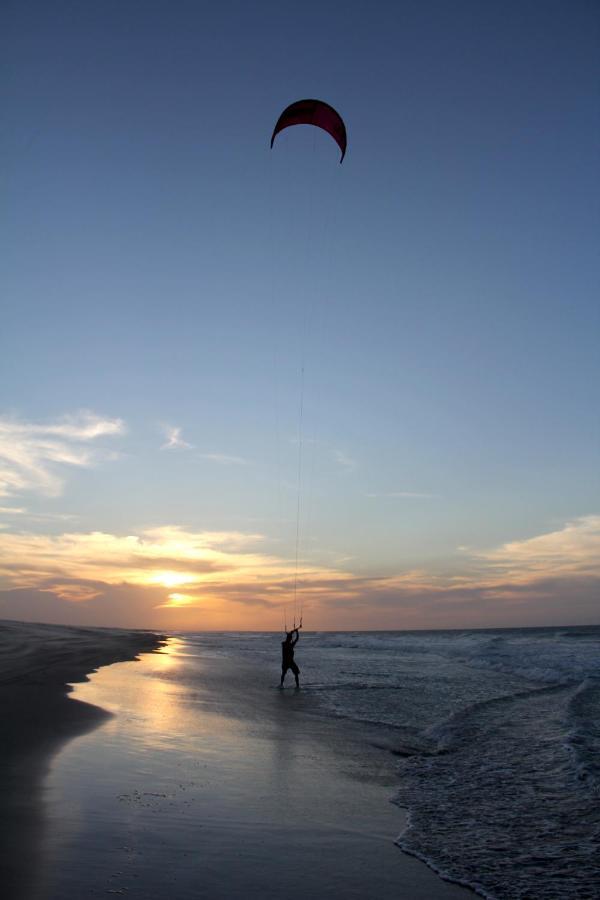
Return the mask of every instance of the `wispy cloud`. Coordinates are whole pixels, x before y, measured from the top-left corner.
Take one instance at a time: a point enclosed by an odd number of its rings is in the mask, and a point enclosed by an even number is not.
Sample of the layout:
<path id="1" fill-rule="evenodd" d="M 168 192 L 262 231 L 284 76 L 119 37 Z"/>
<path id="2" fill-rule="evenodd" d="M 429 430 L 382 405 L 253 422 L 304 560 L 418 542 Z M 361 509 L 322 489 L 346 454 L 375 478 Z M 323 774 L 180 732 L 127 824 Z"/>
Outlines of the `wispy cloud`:
<path id="1" fill-rule="evenodd" d="M 199 458 L 222 465 L 248 465 L 248 460 L 239 456 L 220 453 L 205 453 L 199 454 Z"/>
<path id="2" fill-rule="evenodd" d="M 302 444 L 303 448 L 313 447 L 315 452 L 320 453 L 323 457 L 333 461 L 339 468 L 348 473 L 356 470 L 359 462 L 345 451 L 339 448 L 331 446 L 328 442 L 312 437 L 302 437 Z M 298 437 L 293 437 L 288 439 L 290 443 L 297 446 L 300 442 Z"/>
<path id="3" fill-rule="evenodd" d="M 354 471 L 357 467 L 357 461 L 340 449 L 333 448 L 331 452 L 334 460 L 339 466 L 347 472 Z"/>
<path id="4" fill-rule="evenodd" d="M 48 522 L 72 521 L 76 520 L 80 517 L 76 514 L 64 513 L 42 512 L 32 511 L 24 507 L 0 506 L 0 516 L 18 516 L 25 520 L 30 521 Z"/>
<path id="5" fill-rule="evenodd" d="M 439 498 L 439 495 L 425 492 L 405 491 L 391 491 L 389 492 L 369 492 L 365 494 L 366 497 L 371 498 L 402 499 L 434 499 Z"/>
<path id="6" fill-rule="evenodd" d="M 34 491 L 47 496 L 58 496 L 62 492 L 63 482 L 60 472 L 64 466 L 89 467 L 114 455 L 100 449 L 89 447 L 90 443 L 100 438 L 123 434 L 125 427 L 122 420 L 103 418 L 90 411 L 82 411 L 76 414 L 65 416 L 58 421 L 47 423 L 26 422 L 5 416 L 0 417 L 0 496 L 8 496 L 27 491 Z"/>
<path id="7" fill-rule="evenodd" d="M 550 572 L 556 575 L 587 575 L 600 576 L 600 515 L 588 515 L 568 523 L 560 530 L 549 532 L 523 540 L 505 543 L 498 548 L 485 551 L 471 551 L 474 557 L 484 562 L 488 570 L 498 577 L 518 583 L 533 578 L 546 576 Z"/>
<path id="8" fill-rule="evenodd" d="M 165 443 L 161 445 L 161 450 L 168 450 L 172 449 L 179 450 L 193 449 L 193 445 L 182 439 L 181 434 L 181 427 L 166 425 L 161 426 L 165 436 L 167 439 Z"/>

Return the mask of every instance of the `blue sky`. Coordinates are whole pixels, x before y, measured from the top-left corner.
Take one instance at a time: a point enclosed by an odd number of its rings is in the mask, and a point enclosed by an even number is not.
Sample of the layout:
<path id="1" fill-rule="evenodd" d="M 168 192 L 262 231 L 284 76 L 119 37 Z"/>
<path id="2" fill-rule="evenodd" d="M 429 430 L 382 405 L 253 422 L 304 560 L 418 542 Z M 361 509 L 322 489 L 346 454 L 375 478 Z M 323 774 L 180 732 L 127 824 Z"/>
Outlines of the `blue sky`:
<path id="1" fill-rule="evenodd" d="M 457 577 L 472 567 L 458 547 L 485 554 L 574 528 L 586 544 L 600 508 L 598 395 L 600 315 L 598 301 L 598 7 L 592 3 L 345 3 L 152 3 L 17 3 L 4 5 L 2 104 L 9 122 L 0 146 L 3 173 L 1 389 L 4 526 L 0 535 L 63 542 L 66 534 L 142 535 L 151 528 L 176 527 L 186 534 L 255 535 L 265 556 L 287 564 L 295 555 L 300 371 L 305 366 L 299 557 L 306 571 L 341 572 L 358 586 L 343 614 L 361 627 L 504 624 L 534 621 L 590 616 L 587 582 L 580 609 L 563 583 L 547 590 L 552 601 L 522 600 L 518 610 L 476 597 L 466 610 L 380 607 L 359 579 L 397 578 L 414 571 Z M 300 126 L 282 133 L 269 151 L 272 126 L 288 102 L 312 95 L 330 101 L 346 120 L 350 147 L 341 167 L 337 147 L 324 132 Z M 181 601 L 195 626 L 271 624 L 287 584 L 276 582 L 252 604 L 238 596 L 211 619 L 206 598 L 192 592 Z M 6 590 L 54 592 L 50 572 L 36 578 L 5 571 Z M 335 625 L 338 594 L 312 591 L 315 624 Z"/>

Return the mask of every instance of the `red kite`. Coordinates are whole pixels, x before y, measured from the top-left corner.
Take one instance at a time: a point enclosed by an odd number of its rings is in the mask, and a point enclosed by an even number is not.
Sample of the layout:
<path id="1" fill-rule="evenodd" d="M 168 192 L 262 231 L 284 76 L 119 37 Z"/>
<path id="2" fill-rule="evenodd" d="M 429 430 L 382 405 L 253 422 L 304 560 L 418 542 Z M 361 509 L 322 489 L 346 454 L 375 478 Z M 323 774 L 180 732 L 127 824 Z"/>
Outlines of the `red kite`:
<path id="1" fill-rule="evenodd" d="M 341 151 L 340 164 L 343 160 L 347 145 L 347 138 L 345 125 L 339 113 L 331 106 L 323 101 L 312 99 L 307 99 L 293 102 L 282 113 L 276 123 L 271 140 L 272 149 L 276 135 L 285 128 L 292 125 L 305 124 L 313 125 L 321 128 L 328 132 L 338 145 Z"/>

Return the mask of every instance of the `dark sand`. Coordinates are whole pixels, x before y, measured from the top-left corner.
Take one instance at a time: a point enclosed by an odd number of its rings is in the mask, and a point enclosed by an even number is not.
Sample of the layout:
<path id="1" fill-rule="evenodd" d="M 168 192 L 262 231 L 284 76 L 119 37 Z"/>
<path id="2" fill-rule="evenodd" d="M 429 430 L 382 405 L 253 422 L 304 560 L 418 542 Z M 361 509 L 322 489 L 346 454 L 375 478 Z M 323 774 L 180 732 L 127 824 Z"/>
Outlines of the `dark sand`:
<path id="1" fill-rule="evenodd" d="M 89 731 L 110 718 L 110 713 L 91 705 L 69 699 L 70 683 L 85 681 L 88 674 L 110 663 L 135 659 L 139 653 L 156 649 L 163 642 L 157 634 L 98 628 L 72 628 L 61 626 L 0 621 L 0 893 L 4 900 L 27 900 L 36 878 L 43 827 L 41 788 L 52 757 L 69 738 Z"/>

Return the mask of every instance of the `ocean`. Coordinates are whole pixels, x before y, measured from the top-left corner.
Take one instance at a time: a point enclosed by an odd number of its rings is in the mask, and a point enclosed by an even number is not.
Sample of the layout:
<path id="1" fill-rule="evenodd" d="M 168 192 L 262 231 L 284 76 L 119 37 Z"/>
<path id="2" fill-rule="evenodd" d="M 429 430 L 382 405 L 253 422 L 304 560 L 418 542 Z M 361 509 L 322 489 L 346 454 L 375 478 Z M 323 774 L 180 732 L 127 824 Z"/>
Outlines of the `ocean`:
<path id="1" fill-rule="evenodd" d="M 409 632 L 302 633 L 295 655 L 301 669 L 303 710 L 314 716 L 335 717 L 368 724 L 395 756 L 398 780 L 394 802 L 410 811 L 409 828 L 396 842 L 403 850 L 423 860 L 446 879 L 462 884 L 489 898 L 554 898 L 600 898 L 600 627 Z M 197 653 L 237 658 L 269 674 L 276 684 L 280 636 L 271 634 L 185 634 Z"/>

